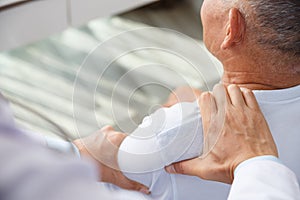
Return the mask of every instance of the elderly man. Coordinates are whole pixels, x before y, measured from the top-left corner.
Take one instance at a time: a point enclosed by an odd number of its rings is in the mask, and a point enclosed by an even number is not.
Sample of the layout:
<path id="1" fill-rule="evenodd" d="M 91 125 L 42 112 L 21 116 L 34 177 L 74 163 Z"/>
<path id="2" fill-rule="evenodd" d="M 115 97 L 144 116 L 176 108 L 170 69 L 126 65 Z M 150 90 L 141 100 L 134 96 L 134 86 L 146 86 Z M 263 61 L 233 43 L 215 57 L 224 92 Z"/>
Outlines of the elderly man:
<path id="1" fill-rule="evenodd" d="M 300 182 L 300 160 L 298 154 L 300 150 L 299 124 L 300 112 L 300 43 L 299 35 L 300 29 L 300 3 L 296 0 L 250 0 L 246 1 L 238 0 L 233 1 L 221 0 L 205 0 L 201 12 L 204 31 L 204 42 L 211 53 L 222 62 L 224 69 L 222 84 L 237 84 L 242 87 L 252 89 L 270 126 L 279 151 L 279 156 L 284 163 L 295 172 Z M 123 141 L 119 155 L 119 165 L 127 177 L 142 183 L 150 188 L 153 196 L 135 197 L 149 199 L 225 199 L 229 191 L 229 186 L 224 184 L 206 181 L 191 177 L 167 174 L 161 169 L 164 165 L 198 156 L 202 154 L 202 127 L 197 103 L 179 103 L 169 108 L 163 108 L 145 119 L 142 125 L 133 133 L 133 137 L 128 137 Z M 198 174 L 190 168 L 196 162 L 187 161 L 174 165 L 177 173 L 196 175 Z M 147 135 L 151 139 L 142 141 L 137 138 Z M 139 154 L 147 155 L 147 159 L 140 158 Z M 232 147 L 238 149 L 239 145 L 237 141 Z M 221 182 L 231 183 L 232 179 L 228 179 Z M 125 161 L 131 159 L 131 164 Z M 215 137 L 212 142 L 217 142 Z M 156 154 L 152 152 L 160 152 Z"/>

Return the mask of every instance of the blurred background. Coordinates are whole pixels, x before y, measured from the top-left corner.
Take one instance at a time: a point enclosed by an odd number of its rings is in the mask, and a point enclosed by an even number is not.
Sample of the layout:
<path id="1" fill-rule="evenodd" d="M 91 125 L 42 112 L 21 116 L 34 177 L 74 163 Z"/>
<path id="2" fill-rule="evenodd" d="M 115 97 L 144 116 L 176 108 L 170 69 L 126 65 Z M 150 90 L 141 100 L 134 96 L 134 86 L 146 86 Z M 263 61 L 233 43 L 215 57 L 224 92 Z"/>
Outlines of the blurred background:
<path id="1" fill-rule="evenodd" d="M 193 0 L 127 1 L 109 1 L 105 4 L 102 0 L 94 4 L 92 0 L 83 1 L 67 0 L 61 6 L 61 1 L 52 0 L 36 1 L 0 0 L 0 91 L 10 102 L 18 124 L 28 130 L 56 137 L 63 133 L 69 134 L 74 138 L 78 137 L 78 124 L 84 129 L 80 136 L 89 134 L 97 129 L 91 121 L 90 116 L 96 116 L 100 126 L 107 124 L 112 125 L 117 129 L 130 133 L 142 120 L 144 116 L 148 115 L 165 102 L 171 90 L 183 84 L 204 90 L 210 90 L 214 84 L 218 82 L 222 73 L 221 65 L 205 50 L 202 40 L 202 29 L 199 11 L 203 0 Z M 138 45 L 146 43 L 154 47 L 158 46 L 168 49 L 181 49 L 185 57 L 191 58 L 197 65 L 196 69 L 181 58 L 164 51 L 152 49 L 128 52 Z M 108 49 L 101 49 L 93 55 L 96 65 L 78 74 L 80 68 L 93 49 L 107 40 L 112 40 Z M 89 81 L 100 68 L 105 70 L 95 92 L 94 104 L 90 104 L 86 98 L 90 98 L 88 92 L 93 88 Z M 126 56 L 116 59 L 109 67 L 99 64 L 103 60 L 107 59 L 115 49 L 121 52 L 127 52 Z M 133 73 L 128 72 L 150 63 L 156 67 L 165 66 L 157 70 L 138 70 Z M 77 83 L 76 88 L 77 94 L 74 104 L 73 92 L 75 79 Z M 74 121 L 74 106 L 81 112 Z M 154 83 L 145 85 L 140 84 L 142 79 Z M 120 81 L 125 74 L 129 74 L 128 78 L 119 85 Z M 117 36 L 129 30 L 129 35 L 125 37 Z M 151 31 L 150 27 L 162 28 Z M 169 73 L 170 70 L 177 73 Z M 135 31 L 141 29 L 145 31 Z"/>

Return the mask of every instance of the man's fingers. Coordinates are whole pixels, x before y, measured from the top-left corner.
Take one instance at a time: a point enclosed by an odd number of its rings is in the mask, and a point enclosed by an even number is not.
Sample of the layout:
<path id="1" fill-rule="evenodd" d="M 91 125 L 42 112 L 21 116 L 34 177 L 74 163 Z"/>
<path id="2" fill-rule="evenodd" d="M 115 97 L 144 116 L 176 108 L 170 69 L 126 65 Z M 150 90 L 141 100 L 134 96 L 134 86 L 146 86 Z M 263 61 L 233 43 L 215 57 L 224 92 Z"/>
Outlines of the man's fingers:
<path id="1" fill-rule="evenodd" d="M 237 107 L 241 107 L 246 106 L 246 104 L 242 93 L 240 89 L 237 85 L 229 85 L 228 88 L 228 93 L 230 97 L 231 101 L 233 105 L 233 106 Z"/>
<path id="2" fill-rule="evenodd" d="M 252 91 L 248 89 L 244 88 L 241 88 L 242 93 L 246 103 L 248 107 L 252 108 L 253 109 L 259 109 L 259 106 L 257 101 Z"/>

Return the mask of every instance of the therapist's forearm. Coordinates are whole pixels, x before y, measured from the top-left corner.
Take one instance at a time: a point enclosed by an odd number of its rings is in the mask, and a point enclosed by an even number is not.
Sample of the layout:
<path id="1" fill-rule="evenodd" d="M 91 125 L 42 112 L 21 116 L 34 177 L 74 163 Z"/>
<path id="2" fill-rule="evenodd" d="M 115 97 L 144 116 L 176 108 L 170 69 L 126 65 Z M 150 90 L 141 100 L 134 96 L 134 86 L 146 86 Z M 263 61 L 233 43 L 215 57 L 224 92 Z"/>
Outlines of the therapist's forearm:
<path id="1" fill-rule="evenodd" d="M 230 193 L 228 199 L 231 200 L 272 200 L 300 200 L 300 194 L 299 185 L 297 181 L 296 175 L 288 168 L 281 163 L 275 160 L 269 159 L 256 159 L 260 157 L 255 157 L 257 158 L 247 160 L 238 167 L 236 172 Z"/>

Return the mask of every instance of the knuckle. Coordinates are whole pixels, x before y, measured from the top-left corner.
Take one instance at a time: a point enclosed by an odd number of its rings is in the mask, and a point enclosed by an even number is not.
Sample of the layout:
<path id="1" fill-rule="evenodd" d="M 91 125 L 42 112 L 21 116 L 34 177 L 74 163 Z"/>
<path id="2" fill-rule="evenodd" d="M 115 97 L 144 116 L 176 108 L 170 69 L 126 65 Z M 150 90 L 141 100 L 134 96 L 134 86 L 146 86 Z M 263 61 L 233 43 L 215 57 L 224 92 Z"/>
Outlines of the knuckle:
<path id="1" fill-rule="evenodd" d="M 174 168 L 176 172 L 177 173 L 184 174 L 185 172 L 185 168 L 183 163 L 181 161 L 180 163 L 176 163 L 174 166 Z"/>
<path id="2" fill-rule="evenodd" d="M 119 146 L 126 136 L 125 135 L 120 133 L 115 132 L 107 135 L 107 139 L 113 144 Z"/>

